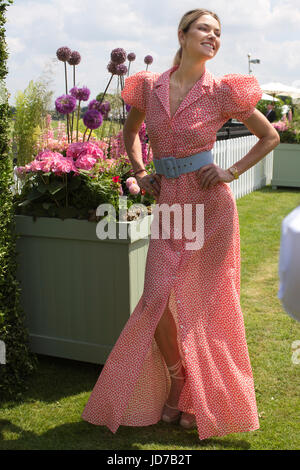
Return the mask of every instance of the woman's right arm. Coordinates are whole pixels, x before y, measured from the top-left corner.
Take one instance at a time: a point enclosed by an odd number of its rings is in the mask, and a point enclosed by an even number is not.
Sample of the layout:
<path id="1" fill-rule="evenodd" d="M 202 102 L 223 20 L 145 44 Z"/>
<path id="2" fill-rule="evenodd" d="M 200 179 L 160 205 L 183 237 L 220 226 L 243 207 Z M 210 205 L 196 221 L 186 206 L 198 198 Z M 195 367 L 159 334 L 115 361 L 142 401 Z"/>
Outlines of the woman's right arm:
<path id="1" fill-rule="evenodd" d="M 160 190 L 160 176 L 155 174 L 153 175 L 148 175 L 143 162 L 142 155 L 141 144 L 139 136 L 139 130 L 145 118 L 145 113 L 132 106 L 126 119 L 123 129 L 123 135 L 125 148 L 129 159 L 130 159 L 134 172 L 144 169 L 144 171 L 141 171 L 135 176 L 140 187 L 145 189 L 148 192 L 156 197 L 158 197 Z M 150 184 L 150 177 L 152 176 L 155 180 L 154 184 Z"/>

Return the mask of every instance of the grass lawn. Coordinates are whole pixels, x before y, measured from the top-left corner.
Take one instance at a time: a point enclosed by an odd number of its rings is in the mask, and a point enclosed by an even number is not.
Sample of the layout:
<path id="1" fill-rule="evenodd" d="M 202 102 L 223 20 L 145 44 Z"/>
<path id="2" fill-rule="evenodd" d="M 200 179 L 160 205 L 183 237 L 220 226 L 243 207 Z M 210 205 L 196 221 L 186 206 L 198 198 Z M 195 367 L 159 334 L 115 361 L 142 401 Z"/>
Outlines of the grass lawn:
<path id="1" fill-rule="evenodd" d="M 285 216 L 300 204 L 300 190 L 289 188 L 273 190 L 268 186 L 237 200 L 240 224 L 241 244 L 241 303 L 245 324 L 249 351 L 254 377 L 260 422 L 260 429 L 253 432 L 232 434 L 200 441 L 196 430 L 186 431 L 178 425 L 169 425 L 162 422 L 146 427 L 120 427 L 115 435 L 105 427 L 93 425 L 82 420 L 80 416 L 101 370 L 101 366 L 43 356 L 38 356 L 39 364 L 38 372 L 29 380 L 29 388 L 22 403 L 12 401 L 3 403 L 0 412 L 0 449 L 84 449 L 127 450 L 241 450 L 300 449 L 300 364 L 292 364 L 292 342 L 300 339 L 300 325 L 285 313 L 277 296 L 278 288 L 278 261 L 280 244 L 281 222 Z"/>

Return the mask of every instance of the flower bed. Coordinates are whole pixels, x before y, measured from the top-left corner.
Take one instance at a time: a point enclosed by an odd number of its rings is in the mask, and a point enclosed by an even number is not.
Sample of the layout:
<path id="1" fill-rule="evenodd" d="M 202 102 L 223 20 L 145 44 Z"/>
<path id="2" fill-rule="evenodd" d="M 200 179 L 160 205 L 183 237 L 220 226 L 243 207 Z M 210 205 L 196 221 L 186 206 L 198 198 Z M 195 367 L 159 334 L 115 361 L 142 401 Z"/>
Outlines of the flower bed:
<path id="1" fill-rule="evenodd" d="M 81 60 L 80 54 L 66 47 L 60 47 L 56 53 L 58 59 L 64 63 L 66 92 L 55 100 L 56 111 L 67 116 L 66 130 L 60 125 L 55 139 L 51 124 L 51 117 L 47 116 L 45 129 L 38 141 L 35 148 L 36 153 L 33 160 L 15 168 L 15 174 L 20 182 L 20 190 L 15 193 L 16 215 L 30 215 L 34 217 L 45 217 L 72 218 L 92 220 L 100 220 L 102 216 L 97 216 L 97 207 L 102 204 L 110 204 L 115 212 L 113 216 L 115 221 L 119 221 L 119 197 L 125 197 L 128 211 L 126 221 L 141 217 L 141 211 L 133 204 L 142 204 L 147 207 L 147 214 L 151 213 L 151 205 L 155 202 L 154 198 L 139 187 L 133 175 L 132 166 L 125 149 L 122 130 L 115 136 L 111 135 L 98 141 L 93 134 L 93 130 L 98 129 L 110 113 L 110 103 L 103 99 L 113 76 L 117 74 L 122 89 L 124 76 L 130 69 L 123 63 L 126 59 L 126 52 L 120 48 L 114 49 L 111 54 L 111 60 L 107 67 L 111 77 L 103 94 L 89 102 L 87 110 L 83 116 L 84 132 L 79 131 L 79 116 L 81 103 L 90 100 L 90 90 L 85 86 L 79 89 L 75 84 L 75 67 Z M 154 169 L 151 149 L 148 143 L 145 122 L 139 130 L 144 167 L 151 173 Z M 66 62 L 74 68 L 74 86 L 68 91 Z M 130 111 L 130 107 L 123 102 L 123 114 Z M 145 56 L 147 67 L 154 60 L 149 56 Z M 136 57 L 132 53 L 127 56 L 130 64 Z"/>

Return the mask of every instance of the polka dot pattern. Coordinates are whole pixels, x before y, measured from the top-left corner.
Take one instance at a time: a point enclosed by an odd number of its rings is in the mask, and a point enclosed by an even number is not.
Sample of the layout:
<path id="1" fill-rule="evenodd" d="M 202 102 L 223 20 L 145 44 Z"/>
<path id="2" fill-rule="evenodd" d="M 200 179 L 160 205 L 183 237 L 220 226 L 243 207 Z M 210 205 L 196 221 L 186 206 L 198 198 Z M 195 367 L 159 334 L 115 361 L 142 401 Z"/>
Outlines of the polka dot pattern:
<path id="1" fill-rule="evenodd" d="M 183 215 L 174 229 L 174 218 L 171 214 L 170 237 L 162 238 L 162 216 L 155 210 L 150 234 L 158 227 L 160 236 L 150 238 L 145 271 L 144 291 L 109 356 L 94 387 L 82 414 L 83 419 L 96 425 L 106 425 L 114 434 L 120 426 L 147 426 L 157 423 L 170 390 L 171 382 L 167 367 L 154 337 L 155 330 L 166 307 L 171 311 L 177 328 L 177 340 L 186 375 L 178 406 L 180 410 L 195 414 L 199 439 L 259 429 L 253 378 L 240 302 L 240 242 L 238 214 L 234 196 L 229 184 L 222 182 L 208 189 L 202 189 L 194 171 L 171 180 L 162 175 L 160 193 L 157 206 L 178 204 L 183 213 L 190 204 L 192 219 L 192 230 L 198 234 L 203 229 L 203 245 L 188 248 L 188 243 L 194 243 L 192 234 L 187 233 Z M 233 114 L 245 118 L 251 115 L 261 93 L 256 79 L 252 76 L 228 75 L 218 80 L 206 71 L 181 104 L 174 115 L 170 116 L 168 91 L 170 74 L 176 66 L 160 75 L 144 71 L 127 78 L 122 93 L 125 102 L 145 112 L 150 141 L 156 158 L 172 155 L 178 158 L 213 148 L 216 130 Z M 199 226 L 196 207 L 203 207 L 203 223 Z M 174 236 L 181 230 L 182 238 Z"/>

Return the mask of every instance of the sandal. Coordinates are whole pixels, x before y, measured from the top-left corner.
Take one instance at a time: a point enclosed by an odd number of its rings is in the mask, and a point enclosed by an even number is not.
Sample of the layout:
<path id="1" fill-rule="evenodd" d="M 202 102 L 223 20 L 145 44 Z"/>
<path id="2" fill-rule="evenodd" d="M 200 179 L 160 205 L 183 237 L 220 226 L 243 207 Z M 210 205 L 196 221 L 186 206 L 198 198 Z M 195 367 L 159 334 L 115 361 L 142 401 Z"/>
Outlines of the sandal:
<path id="1" fill-rule="evenodd" d="M 183 412 L 181 417 L 180 422 L 179 424 L 186 429 L 192 429 L 197 427 L 197 425 L 195 415 Z"/>
<path id="2" fill-rule="evenodd" d="M 181 411 L 176 407 L 171 406 L 167 403 L 165 403 L 162 414 L 161 419 L 163 421 L 169 423 L 173 423 L 177 422 L 181 414 Z M 181 376 L 176 375 L 180 370 L 182 366 L 181 358 L 175 365 L 168 367 L 169 372 L 170 371 L 175 371 L 172 373 L 170 373 L 170 377 L 171 377 L 178 379 L 183 380 L 186 378 Z M 176 410 L 176 412 L 171 412 L 171 414 L 167 413 L 167 411 L 166 407 L 173 410 Z"/>

